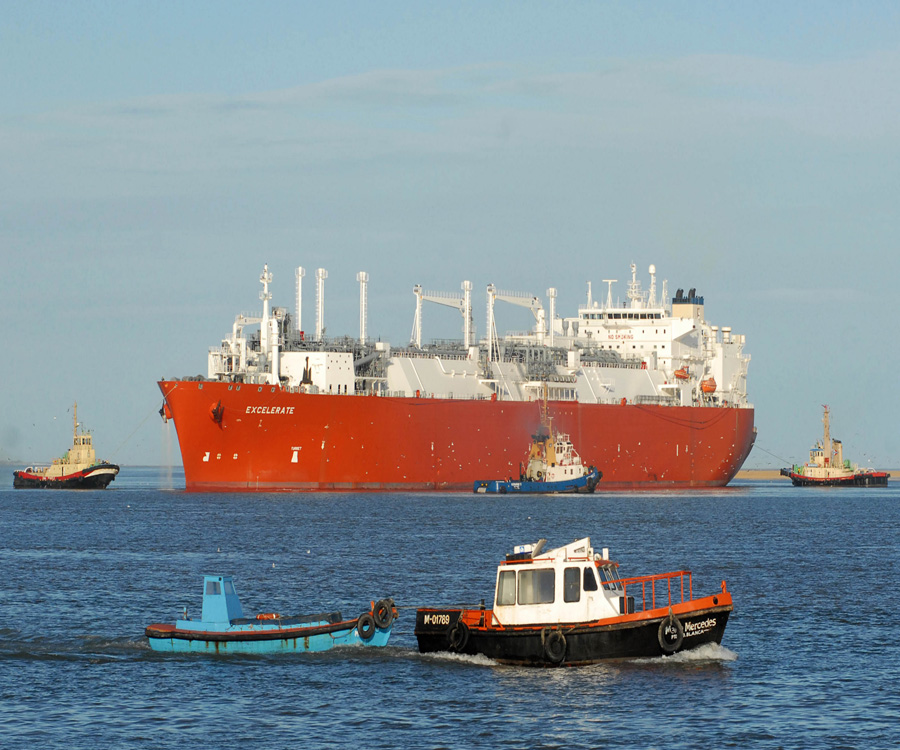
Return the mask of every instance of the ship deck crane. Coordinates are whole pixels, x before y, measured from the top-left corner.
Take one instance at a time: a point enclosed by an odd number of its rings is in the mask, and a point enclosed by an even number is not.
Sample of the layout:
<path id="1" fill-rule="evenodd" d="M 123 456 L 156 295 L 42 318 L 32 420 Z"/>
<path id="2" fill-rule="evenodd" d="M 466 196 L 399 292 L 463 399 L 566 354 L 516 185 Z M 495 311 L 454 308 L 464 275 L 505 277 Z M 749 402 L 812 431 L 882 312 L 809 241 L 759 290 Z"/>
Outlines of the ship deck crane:
<path id="1" fill-rule="evenodd" d="M 546 319 L 543 305 L 539 297 L 527 293 L 503 291 L 497 289 L 492 283 L 487 286 L 487 316 L 489 361 L 493 360 L 494 354 L 499 348 L 494 313 L 494 305 L 497 300 L 520 306 L 529 308 L 534 316 L 536 323 L 534 331 L 537 335 L 539 343 L 543 343 L 547 332 Z M 555 299 L 555 288 L 551 297 Z"/>
<path id="2" fill-rule="evenodd" d="M 463 294 L 444 292 L 424 291 L 420 285 L 416 285 L 413 290 L 416 297 L 416 309 L 411 339 L 416 348 L 421 349 L 422 319 L 422 303 L 425 301 L 458 309 L 463 318 L 463 330 L 464 346 L 468 350 L 475 337 L 472 313 L 471 300 L 472 282 L 463 280 L 461 287 Z"/>

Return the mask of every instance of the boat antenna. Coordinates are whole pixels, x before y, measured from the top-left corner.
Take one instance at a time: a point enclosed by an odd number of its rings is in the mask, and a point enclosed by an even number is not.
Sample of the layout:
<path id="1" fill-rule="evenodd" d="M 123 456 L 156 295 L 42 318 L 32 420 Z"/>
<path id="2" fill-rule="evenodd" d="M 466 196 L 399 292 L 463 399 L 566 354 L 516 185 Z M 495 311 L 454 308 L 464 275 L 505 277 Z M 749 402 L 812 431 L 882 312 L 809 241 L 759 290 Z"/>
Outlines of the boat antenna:
<path id="1" fill-rule="evenodd" d="M 612 298 L 611 294 L 612 284 L 617 282 L 617 280 L 603 279 L 603 282 L 608 284 L 608 291 L 606 304 L 606 308 L 609 309 L 613 307 Z"/>

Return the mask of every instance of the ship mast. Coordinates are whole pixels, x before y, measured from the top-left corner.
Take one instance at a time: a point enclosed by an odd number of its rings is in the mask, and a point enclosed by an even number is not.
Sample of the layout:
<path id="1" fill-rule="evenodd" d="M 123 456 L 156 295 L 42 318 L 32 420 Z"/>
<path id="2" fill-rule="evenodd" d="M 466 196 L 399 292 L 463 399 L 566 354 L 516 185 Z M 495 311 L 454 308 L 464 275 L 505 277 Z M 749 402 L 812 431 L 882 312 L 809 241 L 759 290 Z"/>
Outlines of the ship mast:
<path id="1" fill-rule="evenodd" d="M 832 445 L 830 434 L 829 412 L 829 408 L 827 405 L 823 405 L 824 411 L 823 421 L 824 427 L 824 438 L 823 447 L 827 463 L 827 465 L 831 465 L 833 460 Z"/>
<path id="2" fill-rule="evenodd" d="M 73 420 L 74 424 L 73 431 L 73 445 L 75 439 L 77 436 L 77 402 L 74 402 L 73 411 Z"/>
<path id="3" fill-rule="evenodd" d="M 259 293 L 259 297 L 263 302 L 263 308 L 262 319 L 260 328 L 261 340 L 261 352 L 268 356 L 269 350 L 269 301 L 273 298 L 268 286 L 271 282 L 273 277 L 269 271 L 266 263 L 259 279 L 264 288 Z"/>

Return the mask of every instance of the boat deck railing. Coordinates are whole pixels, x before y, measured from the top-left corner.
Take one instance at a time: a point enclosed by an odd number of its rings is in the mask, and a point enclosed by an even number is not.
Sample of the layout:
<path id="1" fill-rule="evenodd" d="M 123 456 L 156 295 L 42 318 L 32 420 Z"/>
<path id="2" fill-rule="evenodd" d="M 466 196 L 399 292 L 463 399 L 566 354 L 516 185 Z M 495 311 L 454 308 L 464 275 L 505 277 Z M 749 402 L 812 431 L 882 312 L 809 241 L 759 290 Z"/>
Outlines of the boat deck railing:
<path id="1" fill-rule="evenodd" d="M 668 573 L 622 579 L 603 584 L 607 586 L 621 585 L 624 597 L 634 597 L 635 605 L 636 611 L 640 602 L 640 612 L 693 600 L 691 571 L 678 571 Z"/>

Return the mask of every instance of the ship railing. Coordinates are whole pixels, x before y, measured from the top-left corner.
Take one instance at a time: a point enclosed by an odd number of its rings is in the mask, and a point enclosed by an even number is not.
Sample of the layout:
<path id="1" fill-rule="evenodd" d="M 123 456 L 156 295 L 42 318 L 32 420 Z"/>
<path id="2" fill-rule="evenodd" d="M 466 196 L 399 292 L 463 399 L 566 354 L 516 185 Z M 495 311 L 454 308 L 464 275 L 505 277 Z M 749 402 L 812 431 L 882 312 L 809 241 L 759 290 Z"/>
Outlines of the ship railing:
<path id="1" fill-rule="evenodd" d="M 628 578 L 603 583 L 605 588 L 619 586 L 622 591 L 623 598 L 627 603 L 631 596 L 634 600 L 634 610 L 639 611 L 646 611 L 663 607 L 667 608 L 693 599 L 692 584 L 692 576 L 690 571 L 677 571 L 668 573 Z"/>
<path id="2" fill-rule="evenodd" d="M 626 360 L 614 363 L 610 362 L 598 362 L 587 360 L 581 360 L 579 364 L 581 368 L 586 369 L 641 369 L 641 360 Z"/>
<path id="3" fill-rule="evenodd" d="M 453 353 L 448 354 L 444 353 L 437 355 L 433 352 L 425 350 L 420 351 L 412 349 L 404 349 L 402 350 L 393 350 L 392 355 L 413 359 L 435 359 L 436 357 L 441 360 L 455 360 L 464 361 L 468 359 L 468 355 L 461 353 L 457 354 Z"/>
<path id="4" fill-rule="evenodd" d="M 648 395 L 636 395 L 633 403 L 639 404 L 654 405 L 671 405 L 679 403 L 676 397 Z"/>

